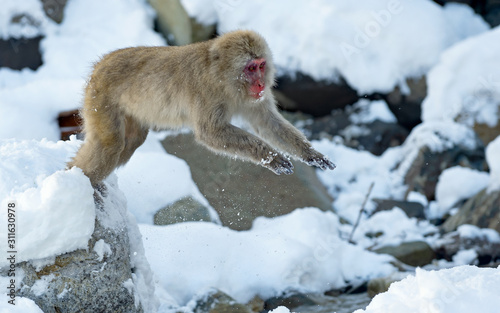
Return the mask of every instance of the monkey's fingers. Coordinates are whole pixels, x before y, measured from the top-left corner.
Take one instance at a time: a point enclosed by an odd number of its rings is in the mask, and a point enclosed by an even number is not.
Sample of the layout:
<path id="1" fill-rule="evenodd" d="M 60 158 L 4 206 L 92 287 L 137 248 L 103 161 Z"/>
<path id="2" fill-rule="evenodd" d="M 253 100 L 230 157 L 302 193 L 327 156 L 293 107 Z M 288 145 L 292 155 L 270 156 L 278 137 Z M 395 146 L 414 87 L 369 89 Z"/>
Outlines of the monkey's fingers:
<path id="1" fill-rule="evenodd" d="M 306 164 L 317 167 L 323 170 L 328 170 L 326 169 L 334 170 L 337 166 L 325 156 L 322 155 L 318 153 L 318 154 L 311 156 L 308 158 L 303 160 Z"/>
<path id="2" fill-rule="evenodd" d="M 283 174 L 288 175 L 293 174 L 293 169 L 294 167 L 292 163 L 287 159 L 282 156 L 278 155 L 267 165 L 265 166 L 267 167 L 276 174 L 279 175 Z"/>

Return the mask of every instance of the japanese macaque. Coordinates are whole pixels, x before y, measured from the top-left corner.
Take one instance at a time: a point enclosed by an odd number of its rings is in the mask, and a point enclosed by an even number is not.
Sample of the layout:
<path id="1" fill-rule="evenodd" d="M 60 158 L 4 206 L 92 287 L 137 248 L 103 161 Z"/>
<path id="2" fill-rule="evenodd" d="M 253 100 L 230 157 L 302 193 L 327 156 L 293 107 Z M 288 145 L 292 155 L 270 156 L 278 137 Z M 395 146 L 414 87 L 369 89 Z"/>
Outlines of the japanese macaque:
<path id="1" fill-rule="evenodd" d="M 84 104 L 81 112 L 84 122 L 85 141 L 68 167 L 77 166 L 89 177 L 94 186 L 107 177 L 115 168 L 126 163 L 135 151 L 145 140 L 150 128 L 156 129 L 177 128 L 186 126 L 192 128 L 196 141 L 216 152 L 238 157 L 262 165 L 277 174 L 293 174 L 293 166 L 287 155 L 322 169 L 334 169 L 335 165 L 326 157 L 312 148 L 306 137 L 279 114 L 271 89 L 274 84 L 274 69 L 270 50 L 264 39 L 253 31 L 235 31 L 205 42 L 175 47 L 140 47 L 121 49 L 105 55 L 95 66 L 85 90 Z M 231 125 L 232 116 L 241 116 L 248 122 L 256 135 Z"/>

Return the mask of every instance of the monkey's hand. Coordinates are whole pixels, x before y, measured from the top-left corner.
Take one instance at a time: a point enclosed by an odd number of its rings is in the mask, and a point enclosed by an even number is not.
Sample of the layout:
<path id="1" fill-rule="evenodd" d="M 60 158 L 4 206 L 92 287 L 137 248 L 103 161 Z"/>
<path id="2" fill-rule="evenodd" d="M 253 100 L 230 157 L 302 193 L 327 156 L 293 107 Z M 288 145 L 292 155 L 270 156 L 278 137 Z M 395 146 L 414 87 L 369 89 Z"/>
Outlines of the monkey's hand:
<path id="1" fill-rule="evenodd" d="M 302 159 L 302 161 L 306 163 L 307 165 L 312 166 L 318 167 L 324 170 L 328 169 L 333 170 L 336 168 L 336 165 L 325 156 L 317 151 L 311 148 L 310 148 L 308 152 Z"/>
<path id="2" fill-rule="evenodd" d="M 293 165 L 289 160 L 289 159 L 278 153 L 272 153 L 266 160 L 262 159 L 260 163 L 265 167 L 272 171 L 276 174 L 279 175 L 283 174 L 288 175 L 293 174 L 293 170 L 294 166 Z"/>

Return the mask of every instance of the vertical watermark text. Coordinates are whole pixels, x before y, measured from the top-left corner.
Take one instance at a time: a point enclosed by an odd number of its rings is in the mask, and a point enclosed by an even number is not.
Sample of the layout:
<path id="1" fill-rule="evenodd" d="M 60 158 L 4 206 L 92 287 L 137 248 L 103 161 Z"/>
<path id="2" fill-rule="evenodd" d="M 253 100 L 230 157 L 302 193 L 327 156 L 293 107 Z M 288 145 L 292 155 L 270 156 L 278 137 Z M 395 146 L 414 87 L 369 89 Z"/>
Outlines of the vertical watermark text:
<path id="1" fill-rule="evenodd" d="M 7 249 L 6 253 L 7 257 L 7 261 L 9 265 L 7 273 L 8 279 L 7 291 L 8 301 L 9 304 L 15 305 L 16 291 L 16 266 L 17 244 L 16 231 L 17 233 L 17 225 L 16 204 L 12 201 L 7 202 L 7 226 Z"/>

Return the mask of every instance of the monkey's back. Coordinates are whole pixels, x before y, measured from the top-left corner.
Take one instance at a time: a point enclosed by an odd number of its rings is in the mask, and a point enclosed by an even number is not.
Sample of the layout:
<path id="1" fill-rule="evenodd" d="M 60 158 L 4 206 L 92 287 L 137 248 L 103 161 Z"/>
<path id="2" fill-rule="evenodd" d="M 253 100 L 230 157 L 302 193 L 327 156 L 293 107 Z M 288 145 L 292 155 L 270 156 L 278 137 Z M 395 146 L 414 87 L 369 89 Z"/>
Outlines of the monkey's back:
<path id="1" fill-rule="evenodd" d="M 199 70 L 209 66 L 209 46 L 207 42 L 177 47 L 135 47 L 116 50 L 104 56 L 95 66 L 86 90 L 86 97 L 104 97 L 105 101 L 84 101 L 87 103 L 117 106 L 127 115 L 133 116 L 145 125 L 154 125 L 158 128 L 173 127 L 179 127 L 190 124 L 189 117 L 195 110 L 191 107 L 199 104 L 198 97 L 203 99 L 205 90 L 207 74 Z M 158 124 L 159 119 L 162 123 Z"/>

